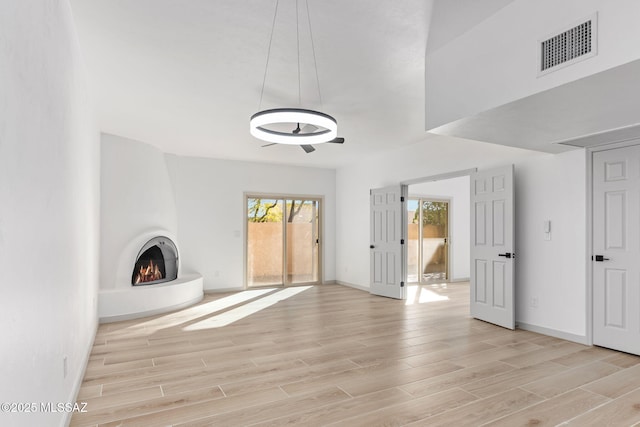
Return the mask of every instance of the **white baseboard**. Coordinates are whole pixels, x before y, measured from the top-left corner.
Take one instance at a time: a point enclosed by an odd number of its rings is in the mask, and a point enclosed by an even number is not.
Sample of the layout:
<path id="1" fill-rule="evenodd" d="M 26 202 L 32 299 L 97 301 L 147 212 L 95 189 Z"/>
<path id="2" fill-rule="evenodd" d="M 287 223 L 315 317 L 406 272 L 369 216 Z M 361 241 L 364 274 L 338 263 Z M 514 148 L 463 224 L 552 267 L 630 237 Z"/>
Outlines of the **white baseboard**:
<path id="1" fill-rule="evenodd" d="M 236 288 L 222 288 L 208 289 L 204 289 L 204 293 L 207 294 L 227 293 L 232 292 L 240 292 L 246 290 L 242 288 L 234 287 Z"/>
<path id="2" fill-rule="evenodd" d="M 96 320 L 95 327 L 93 333 L 93 337 L 90 341 L 85 353 L 82 365 L 84 367 L 80 370 L 78 375 L 75 379 L 73 388 L 71 392 L 70 397 L 67 402 L 73 404 L 77 402 L 77 398 L 86 373 L 87 368 L 95 341 L 95 339 L 99 325 L 99 324 Z M 62 421 L 61 426 L 64 427 L 69 426 L 72 418 L 73 412 L 69 411 L 65 411 Z"/>
<path id="3" fill-rule="evenodd" d="M 358 285 L 350 283 L 337 280 L 335 282 L 336 284 L 344 286 L 349 287 L 363 291 L 368 292 L 370 291 L 369 287 L 361 286 L 363 285 Z"/>
<path id="4" fill-rule="evenodd" d="M 521 322 L 516 322 L 516 327 L 523 330 L 534 332 L 544 335 L 550 336 L 561 339 L 585 345 L 590 345 L 586 336 L 582 336 L 569 333 L 557 330 L 529 324 Z"/>

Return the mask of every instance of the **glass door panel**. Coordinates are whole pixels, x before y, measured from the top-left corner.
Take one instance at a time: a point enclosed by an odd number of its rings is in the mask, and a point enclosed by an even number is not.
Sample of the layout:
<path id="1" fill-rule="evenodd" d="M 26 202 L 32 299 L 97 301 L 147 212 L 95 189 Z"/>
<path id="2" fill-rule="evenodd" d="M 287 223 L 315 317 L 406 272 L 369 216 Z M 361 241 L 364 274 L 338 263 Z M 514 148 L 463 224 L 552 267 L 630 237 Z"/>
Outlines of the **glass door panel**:
<path id="1" fill-rule="evenodd" d="M 409 199 L 407 205 L 407 241 L 408 245 L 407 250 L 407 282 L 412 283 L 419 282 L 421 277 L 420 266 L 420 225 L 421 221 L 420 217 L 419 200 L 413 199 Z"/>
<path id="2" fill-rule="evenodd" d="M 444 281 L 448 280 L 448 246 L 448 202 L 442 201 L 438 201 L 422 200 L 422 281 Z"/>
<path id="3" fill-rule="evenodd" d="M 319 244 L 318 231 L 318 200 L 286 200 L 286 233 L 287 237 L 286 266 L 286 284 L 293 284 L 315 282 L 319 281 L 318 272 L 318 248 Z"/>
<path id="4" fill-rule="evenodd" d="M 320 205 L 320 199 L 298 199 L 267 196 L 263 198 L 248 196 L 247 201 L 247 287 L 283 285 L 320 282 Z"/>
<path id="5" fill-rule="evenodd" d="M 249 287 L 283 285 L 283 256 L 284 240 L 283 217 L 283 201 L 274 199 L 247 198 L 247 283 Z"/>

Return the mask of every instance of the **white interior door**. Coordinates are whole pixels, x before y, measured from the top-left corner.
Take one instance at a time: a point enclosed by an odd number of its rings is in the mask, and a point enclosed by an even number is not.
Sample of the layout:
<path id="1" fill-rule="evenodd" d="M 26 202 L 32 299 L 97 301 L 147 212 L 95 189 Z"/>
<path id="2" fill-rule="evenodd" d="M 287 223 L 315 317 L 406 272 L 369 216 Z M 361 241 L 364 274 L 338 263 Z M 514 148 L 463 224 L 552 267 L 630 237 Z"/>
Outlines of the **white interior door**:
<path id="1" fill-rule="evenodd" d="M 593 153 L 593 328 L 593 338 L 594 344 L 640 355 L 640 173 L 640 146 L 631 146 Z"/>
<path id="2" fill-rule="evenodd" d="M 471 316 L 510 329 L 515 329 L 514 298 L 514 202 L 513 165 L 471 174 L 471 249 L 470 296 Z"/>
<path id="3" fill-rule="evenodd" d="M 391 298 L 404 299 L 405 295 L 404 259 L 405 249 L 403 231 L 403 217 L 406 186 L 395 186 L 371 190 L 370 197 L 370 293 Z"/>

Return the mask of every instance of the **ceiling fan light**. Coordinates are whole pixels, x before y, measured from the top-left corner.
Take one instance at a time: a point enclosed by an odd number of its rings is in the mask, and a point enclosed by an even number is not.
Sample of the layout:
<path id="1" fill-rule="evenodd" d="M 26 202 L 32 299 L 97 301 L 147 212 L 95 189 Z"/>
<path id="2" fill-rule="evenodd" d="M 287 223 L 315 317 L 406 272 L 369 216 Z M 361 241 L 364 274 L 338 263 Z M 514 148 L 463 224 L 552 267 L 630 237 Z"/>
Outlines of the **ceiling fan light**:
<path id="1" fill-rule="evenodd" d="M 275 109 L 265 110 L 258 112 L 251 116 L 250 123 L 250 131 L 251 135 L 264 141 L 283 144 L 298 145 L 305 145 L 325 143 L 331 141 L 337 137 L 337 121 L 331 116 L 327 114 L 312 110 L 296 108 L 277 108 Z M 283 132 L 270 129 L 266 126 L 284 123 L 292 123 L 312 125 L 317 129 L 313 132 L 309 133 L 303 133 Z"/>

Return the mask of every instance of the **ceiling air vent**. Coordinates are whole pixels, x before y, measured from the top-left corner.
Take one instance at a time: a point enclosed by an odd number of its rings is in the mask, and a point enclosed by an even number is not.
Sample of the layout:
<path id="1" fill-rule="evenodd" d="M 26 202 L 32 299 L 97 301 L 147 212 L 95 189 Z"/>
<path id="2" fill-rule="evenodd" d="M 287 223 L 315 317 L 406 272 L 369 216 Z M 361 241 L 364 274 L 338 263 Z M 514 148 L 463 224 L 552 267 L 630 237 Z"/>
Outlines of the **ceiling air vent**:
<path id="1" fill-rule="evenodd" d="M 597 16 L 595 13 L 592 17 L 569 29 L 544 40 L 540 41 L 540 67 L 539 74 L 541 75 L 596 55 L 597 51 Z"/>

